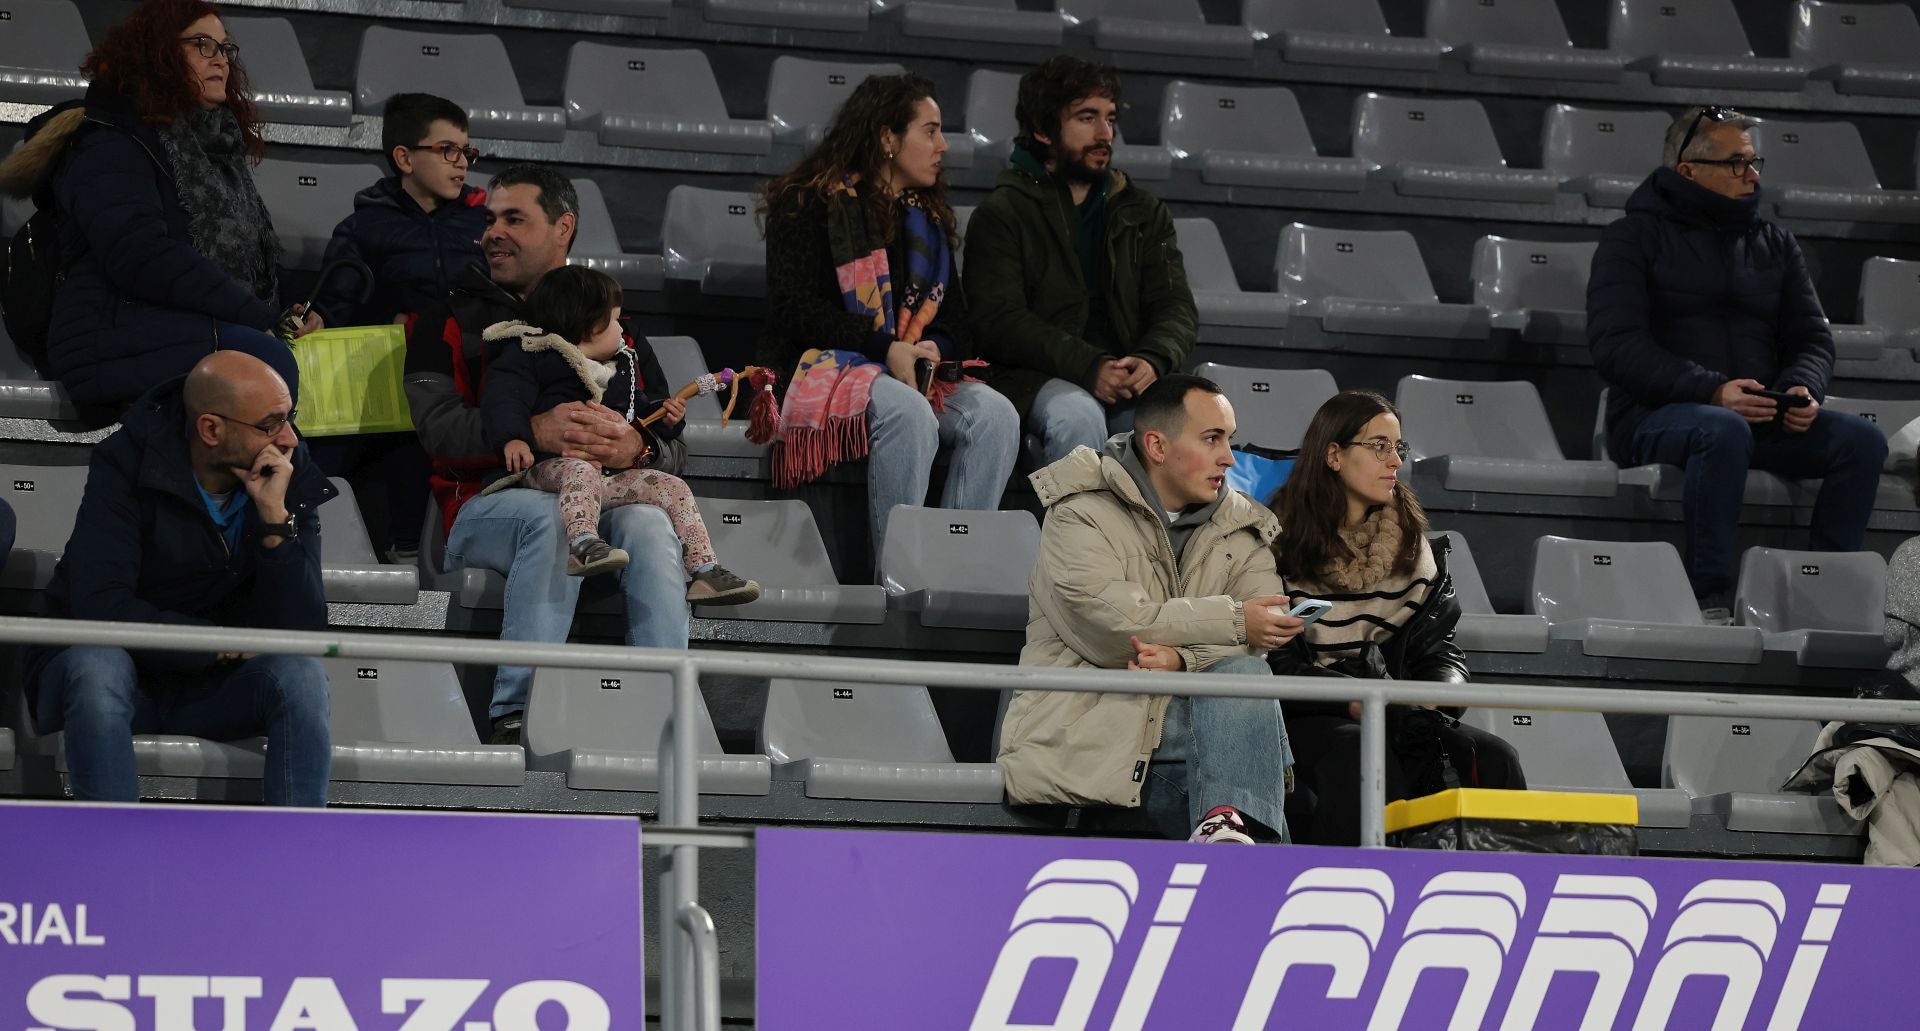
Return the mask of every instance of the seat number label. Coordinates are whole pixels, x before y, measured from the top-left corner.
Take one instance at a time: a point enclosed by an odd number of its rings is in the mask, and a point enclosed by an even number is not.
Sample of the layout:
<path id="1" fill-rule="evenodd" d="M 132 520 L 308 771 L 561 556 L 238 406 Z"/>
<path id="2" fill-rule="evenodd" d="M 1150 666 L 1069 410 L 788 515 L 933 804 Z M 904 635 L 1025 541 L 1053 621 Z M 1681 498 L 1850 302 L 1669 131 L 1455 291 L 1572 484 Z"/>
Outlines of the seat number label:
<path id="1" fill-rule="evenodd" d="M 618 690 L 622 689 L 622 679 L 613 677 L 604 677 L 599 679 L 599 685 L 602 690 Z"/>

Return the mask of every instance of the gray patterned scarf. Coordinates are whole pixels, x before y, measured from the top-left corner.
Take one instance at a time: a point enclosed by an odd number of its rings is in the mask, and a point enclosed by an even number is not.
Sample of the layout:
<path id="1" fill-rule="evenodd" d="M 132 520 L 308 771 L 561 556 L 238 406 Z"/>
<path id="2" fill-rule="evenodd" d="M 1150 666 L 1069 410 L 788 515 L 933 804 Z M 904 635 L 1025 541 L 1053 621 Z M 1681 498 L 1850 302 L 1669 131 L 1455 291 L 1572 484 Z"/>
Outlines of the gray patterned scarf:
<path id="1" fill-rule="evenodd" d="M 236 117 L 225 106 L 212 109 L 196 109 L 157 130 L 173 168 L 177 193 L 189 216 L 194 249 L 235 278 L 249 286 L 258 298 L 273 301 L 281 247 L 248 165 L 245 137 Z"/>

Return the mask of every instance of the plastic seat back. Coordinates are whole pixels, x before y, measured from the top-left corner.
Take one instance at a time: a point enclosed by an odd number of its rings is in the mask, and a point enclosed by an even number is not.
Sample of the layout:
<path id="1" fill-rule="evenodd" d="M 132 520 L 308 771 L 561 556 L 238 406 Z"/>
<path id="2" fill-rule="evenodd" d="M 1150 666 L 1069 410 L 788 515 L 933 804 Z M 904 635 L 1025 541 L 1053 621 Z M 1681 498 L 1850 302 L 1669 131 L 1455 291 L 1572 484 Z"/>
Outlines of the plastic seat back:
<path id="1" fill-rule="evenodd" d="M 673 709 L 673 678 L 666 673 L 539 667 L 531 687 L 524 731 L 529 769 L 566 770 L 566 754 L 579 750 L 658 753 L 663 729 Z M 695 733 L 700 755 L 716 755 L 724 753 L 703 698 L 696 692 Z"/>
<path id="2" fill-rule="evenodd" d="M 1692 716 L 1669 716 L 1663 775 L 1668 785 L 1682 789 L 1690 796 L 1699 797 L 1732 792 L 1774 793 L 1804 762 L 1811 753 L 1821 725 L 1812 721 L 1753 719 L 1732 715 L 1708 717 Z"/>
<path id="3" fill-rule="evenodd" d="M 1015 105 L 1020 77 L 1017 73 L 996 71 L 988 69 L 977 69 L 969 75 L 965 107 L 965 131 L 977 145 L 1009 145 L 1018 131 Z"/>
<path id="4" fill-rule="evenodd" d="M 1614 0 L 1610 5 L 1608 37 L 1610 47 L 1633 59 L 1662 54 L 1734 57 L 1754 56 L 1732 0 Z"/>
<path id="5" fill-rule="evenodd" d="M 0 465 L 0 488 L 4 488 L 4 498 L 14 513 L 16 526 L 13 549 L 42 552 L 54 556 L 62 554 L 71 535 L 90 471 L 87 465 L 40 466 L 17 464 Z"/>
<path id="6" fill-rule="evenodd" d="M 836 110 L 851 92 L 869 76 L 901 74 L 905 69 L 896 63 L 862 63 L 812 60 L 783 55 L 774 60 L 768 79 L 767 102 L 767 119 L 777 134 L 808 133 L 820 130 L 830 123 Z"/>
<path id="7" fill-rule="evenodd" d="M 804 501 L 789 499 L 763 501 L 698 497 L 696 501 L 720 562 L 737 574 L 769 586 L 837 586 L 838 582 L 814 516 Z"/>
<path id="8" fill-rule="evenodd" d="M 1507 166 L 1485 110 L 1476 100 L 1402 97 L 1368 92 L 1356 102 L 1353 121 L 1354 155 L 1371 164 L 1387 166 L 1406 164 L 1439 164 L 1501 169 Z"/>
<path id="9" fill-rule="evenodd" d="M 1672 120 L 1665 112 L 1649 110 L 1635 111 L 1600 110 L 1557 103 L 1549 108 L 1545 118 L 1543 151 L 1545 168 L 1567 180 L 1594 175 L 1611 175 L 1639 178 L 1650 174 L 1660 163 L 1664 135 Z"/>
<path id="10" fill-rule="evenodd" d="M 1236 441 L 1274 449 L 1298 449 L 1305 430 L 1319 406 L 1339 392 L 1332 373 L 1322 369 L 1286 370 L 1242 367 L 1207 362 L 1197 367 L 1195 373 L 1218 384 L 1233 406 L 1237 426 Z"/>
<path id="11" fill-rule="evenodd" d="M 926 689 L 921 686 L 846 684 L 828 681 L 773 678 L 770 682 L 760 737 L 761 750 L 775 764 L 816 757 L 898 763 L 952 763 L 952 752 Z"/>
<path id="12" fill-rule="evenodd" d="M 1281 292 L 1300 299 L 1348 297 L 1430 304 L 1439 302 L 1413 234 L 1403 230 L 1356 230 L 1315 227 L 1294 222 L 1284 229 L 1280 239 L 1278 261 Z"/>
<path id="13" fill-rule="evenodd" d="M 355 107 L 362 114 L 378 114 L 389 96 L 402 92 L 427 92 L 453 99 L 467 109 L 521 109 L 527 104 L 501 38 L 490 34 L 461 34 L 403 30 L 374 25 L 366 29 L 362 39 L 355 88 Z"/>
<path id="14" fill-rule="evenodd" d="M 233 41 L 240 46 L 250 85 L 255 93 L 314 93 L 315 88 L 305 56 L 291 22 L 282 17 L 239 17 L 225 16 L 223 23 Z"/>
<path id="15" fill-rule="evenodd" d="M 1474 301 L 1497 312 L 1539 309 L 1585 312 L 1586 287 L 1597 242 L 1550 242 L 1519 240 L 1489 235 L 1476 242 L 1473 253 Z"/>
<path id="16" fill-rule="evenodd" d="M 637 114 L 675 117 L 698 122 L 724 122 L 730 117 L 706 53 L 696 48 L 666 49 L 620 47 L 584 41 L 575 43 L 569 51 L 564 93 L 568 120 L 573 125 L 591 125 L 603 114 Z"/>
<path id="17" fill-rule="evenodd" d="M 1861 319 L 1863 323 L 1895 331 L 1920 330 L 1920 261 L 1882 257 L 1866 259 L 1862 266 L 1860 296 Z"/>
<path id="18" fill-rule="evenodd" d="M 1565 25 L 1554 0 L 1428 0 L 1425 23 L 1427 36 L 1455 45 L 1474 43 L 1568 48 L 1571 44 Z"/>
<path id="19" fill-rule="evenodd" d="M 282 262 L 290 268 L 316 270 L 321 266 L 326 247 L 339 222 L 354 212 L 354 196 L 383 177 L 381 168 L 363 162 L 336 164 L 266 158 L 253 170 L 254 178 L 284 251 Z"/>
<path id="20" fill-rule="evenodd" d="M 681 185 L 670 190 L 661 231 L 662 249 L 669 273 L 677 278 L 697 278 L 706 267 L 715 262 L 744 266 L 764 267 L 765 247 L 753 212 L 755 201 L 749 193 L 717 190 Z"/>
<path id="21" fill-rule="evenodd" d="M 451 663 L 328 658 L 322 660 L 327 670 L 330 687 L 330 726 L 334 742 L 387 742 L 449 747 L 476 746 L 479 742 L 462 688 Z"/>
<path id="22" fill-rule="evenodd" d="M 1885 619 L 1886 560 L 1876 552 L 1815 552 L 1753 547 L 1743 554 L 1736 593 L 1735 612 L 1739 623 L 1771 632 L 1818 630 L 1880 633 Z"/>
<path id="23" fill-rule="evenodd" d="M 1238 292 L 1241 288 L 1216 225 L 1208 218 L 1183 218 L 1174 220 L 1177 239 L 1190 288 L 1197 291 Z"/>
<path id="24" fill-rule="evenodd" d="M 997 511 L 955 510 L 905 505 L 896 507 L 889 516 L 879 562 L 881 580 L 890 595 L 900 596 L 918 591 L 955 591 L 1020 597 L 1023 612 L 1029 574 L 1039 555 L 1040 525 L 1031 512 L 1020 510 Z"/>
<path id="25" fill-rule="evenodd" d="M 1389 30 L 1377 0 L 1341 0 L 1332 4 L 1321 0 L 1243 0 L 1243 22 L 1251 29 L 1271 35 L 1283 32 L 1315 32 L 1366 36 L 1387 34 Z"/>
<path id="26" fill-rule="evenodd" d="M 1407 438 L 1414 459 L 1442 455 L 1559 460 L 1564 458 L 1537 390 L 1531 382 L 1450 380 L 1414 375 L 1399 380 L 1396 401 L 1406 425 L 1413 428 Z"/>
<path id="27" fill-rule="evenodd" d="M 1592 618 L 1697 626 L 1704 625 L 1677 549 L 1668 542 L 1593 541 L 1546 535 L 1536 541 L 1529 599 L 1530 611 L 1546 616 L 1552 624 Z"/>
<path id="28" fill-rule="evenodd" d="M 1218 151 L 1312 157 L 1318 155 L 1293 91 L 1283 88 L 1232 87 L 1175 80 L 1166 85 L 1162 107 L 1161 140 L 1177 159 Z"/>
<path id="29" fill-rule="evenodd" d="M 43 70 L 77 77 L 79 67 L 93 46 L 78 7 L 68 0 L 10 0 L 5 6 L 9 16 L 4 32 L 0 32 L 0 65 L 14 68 Z"/>
<path id="30" fill-rule="evenodd" d="M 1085 21 L 1102 17 L 1126 18 L 1182 24 L 1205 23 L 1205 16 L 1197 0 L 1057 0 L 1056 8 L 1061 15 L 1074 21 Z"/>
<path id="31" fill-rule="evenodd" d="M 1793 4 L 1789 19 L 1789 53 L 1796 60 L 1805 61 L 1816 67 L 1839 64 L 1879 64 L 1911 67 L 1920 66 L 1920 20 L 1909 6 L 1899 3 L 1837 3 L 1802 0 Z"/>
<path id="32" fill-rule="evenodd" d="M 1752 131 L 1756 151 L 1766 159 L 1765 180 L 1771 184 L 1867 190 L 1879 190 L 1882 186 L 1858 130 L 1853 124 L 1843 121 L 1805 122 L 1779 121 L 1767 119 Z"/>
<path id="33" fill-rule="evenodd" d="M 1435 536 L 1446 538 L 1449 546 L 1447 558 L 1447 571 L 1463 614 L 1491 614 L 1495 613 L 1470 546 L 1465 536 L 1457 530 L 1438 531 Z"/>

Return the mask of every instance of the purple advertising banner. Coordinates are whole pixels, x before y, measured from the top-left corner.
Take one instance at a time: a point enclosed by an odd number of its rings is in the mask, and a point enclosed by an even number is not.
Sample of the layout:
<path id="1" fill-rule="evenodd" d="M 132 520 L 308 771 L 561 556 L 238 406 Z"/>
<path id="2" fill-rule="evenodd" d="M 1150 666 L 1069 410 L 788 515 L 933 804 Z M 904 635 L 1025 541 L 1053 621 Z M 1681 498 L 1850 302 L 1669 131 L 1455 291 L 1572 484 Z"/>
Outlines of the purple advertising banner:
<path id="1" fill-rule="evenodd" d="M 246 1031 L 601 1031 L 643 1028 L 639 827 L 631 819 L 24 803 L 0 806 L 0 1026 L 8 1031 Z"/>
<path id="2" fill-rule="evenodd" d="M 1287 847 L 1213 846 L 1151 841 L 762 829 L 758 835 L 758 1031 L 943 1029 L 1080 1031 L 1498 1029 L 1769 1031 L 1920 1028 L 1920 1005 L 1909 991 L 1915 930 L 1920 927 L 1920 873 L 1830 865 Z"/>

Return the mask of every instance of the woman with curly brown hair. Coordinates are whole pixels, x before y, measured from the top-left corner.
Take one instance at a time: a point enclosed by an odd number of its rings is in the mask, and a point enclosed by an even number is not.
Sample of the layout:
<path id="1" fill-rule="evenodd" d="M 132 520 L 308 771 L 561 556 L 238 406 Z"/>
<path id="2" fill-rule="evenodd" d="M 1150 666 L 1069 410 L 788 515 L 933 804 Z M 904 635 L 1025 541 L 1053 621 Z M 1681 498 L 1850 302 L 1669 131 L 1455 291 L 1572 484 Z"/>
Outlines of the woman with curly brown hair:
<path id="1" fill-rule="evenodd" d="M 770 312 L 761 343 L 763 363 L 788 376 L 772 475 L 776 486 L 789 487 L 815 479 L 839 461 L 867 458 L 871 527 L 876 550 L 884 537 L 887 515 L 894 506 L 924 504 L 936 451 L 942 443 L 953 449 L 940 505 L 948 508 L 995 509 L 1014 464 L 1019 438 L 1016 412 L 1004 397 L 972 377 L 973 348 L 954 258 L 958 232 L 940 168 L 947 146 L 931 82 L 916 75 L 870 76 L 844 102 L 820 144 L 788 172 L 769 181 L 763 190 Z"/>
<path id="2" fill-rule="evenodd" d="M 83 104 L 52 110 L 29 127 L 28 142 L 0 168 L 0 188 L 54 207 L 65 269 L 54 295 L 48 342 L 50 369 L 79 404 L 122 408 L 157 383 L 182 375 L 213 349 L 239 349 L 268 361 L 297 393 L 297 375 L 289 347 L 269 333 L 277 319 L 273 303 L 280 246 L 250 171 L 264 149 L 238 46 L 230 39 L 216 7 L 201 0 L 146 0 L 125 20 L 107 31 L 81 68 L 92 78 Z"/>

